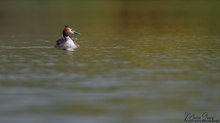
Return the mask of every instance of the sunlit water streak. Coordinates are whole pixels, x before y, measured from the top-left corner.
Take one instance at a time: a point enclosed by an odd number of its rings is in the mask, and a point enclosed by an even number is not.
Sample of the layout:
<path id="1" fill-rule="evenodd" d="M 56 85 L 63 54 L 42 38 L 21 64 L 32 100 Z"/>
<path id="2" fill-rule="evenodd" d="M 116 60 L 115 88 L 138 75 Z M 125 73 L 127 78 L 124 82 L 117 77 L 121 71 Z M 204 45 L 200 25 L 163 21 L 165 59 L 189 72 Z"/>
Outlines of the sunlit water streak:
<path id="1" fill-rule="evenodd" d="M 3 49 L 42 49 L 53 48 L 55 47 L 47 46 L 35 46 L 21 47 L 7 46 L 2 46 L 0 47 L 3 51 Z"/>

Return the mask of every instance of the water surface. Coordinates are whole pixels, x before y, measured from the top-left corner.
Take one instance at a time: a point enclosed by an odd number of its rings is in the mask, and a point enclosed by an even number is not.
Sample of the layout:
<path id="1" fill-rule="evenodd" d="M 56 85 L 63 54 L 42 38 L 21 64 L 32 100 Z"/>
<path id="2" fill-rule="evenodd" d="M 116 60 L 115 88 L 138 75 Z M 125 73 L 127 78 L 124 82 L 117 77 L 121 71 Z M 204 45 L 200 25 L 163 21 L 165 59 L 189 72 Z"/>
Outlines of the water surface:
<path id="1" fill-rule="evenodd" d="M 220 112 L 219 101 L 220 77 L 220 54 L 219 50 L 220 42 L 220 32 L 219 1 L 215 0 L 205 1 L 206 0 L 180 1 L 169 0 L 165 2 L 161 0 L 154 1 L 150 0 L 146 1 L 120 0 L 68 1 L 37 1 L 33 0 L 27 1 L 3 1 L 0 2 L 0 54 L 1 58 L 0 81 L 0 121 L 6 123 L 74 123 L 144 123 L 148 122 L 155 123 L 161 122 L 168 123 L 184 122 L 184 113 L 189 112 L 194 113 L 199 115 L 205 112 L 219 120 Z M 83 35 L 78 36 L 81 47 L 73 52 L 68 52 L 54 49 L 54 43 L 61 36 L 61 32 L 65 24 L 72 26 Z"/>

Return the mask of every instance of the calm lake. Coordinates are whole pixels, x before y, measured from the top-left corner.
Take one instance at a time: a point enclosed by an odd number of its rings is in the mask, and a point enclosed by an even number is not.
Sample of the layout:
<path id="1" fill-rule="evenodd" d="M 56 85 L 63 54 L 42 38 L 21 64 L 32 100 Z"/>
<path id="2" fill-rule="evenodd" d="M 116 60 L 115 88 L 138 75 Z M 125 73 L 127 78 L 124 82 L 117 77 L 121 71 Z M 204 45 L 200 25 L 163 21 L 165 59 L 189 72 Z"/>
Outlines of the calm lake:
<path id="1" fill-rule="evenodd" d="M 185 111 L 200 116 L 206 112 L 216 120 L 220 120 L 220 34 L 220 0 L 77 0 L 73 1 L 69 0 L 19 0 L 15 1 L 11 0 L 0 0 L 0 7 L 0 122 L 3 123 L 182 123 L 186 117 Z M 61 37 L 64 25 L 69 25 L 82 34 L 77 36 L 80 46 L 77 50 L 70 52 L 55 49 L 54 45 L 57 39 Z"/>

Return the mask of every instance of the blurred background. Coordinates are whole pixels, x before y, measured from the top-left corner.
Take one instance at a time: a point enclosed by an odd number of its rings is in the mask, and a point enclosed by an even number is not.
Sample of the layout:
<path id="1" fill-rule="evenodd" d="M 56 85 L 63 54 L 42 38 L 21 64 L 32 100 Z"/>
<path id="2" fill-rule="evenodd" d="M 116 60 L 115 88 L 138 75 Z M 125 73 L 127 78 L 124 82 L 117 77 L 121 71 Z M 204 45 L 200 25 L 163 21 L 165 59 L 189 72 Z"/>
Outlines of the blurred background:
<path id="1" fill-rule="evenodd" d="M 219 14 L 220 8 L 220 1 L 214 0 L 95 0 L 0 0 L 0 123 L 97 123 L 144 123 L 148 122 L 155 123 L 161 122 L 166 123 L 171 123 L 184 122 L 184 112 L 196 113 L 200 117 L 202 113 L 207 112 L 217 120 L 220 116 L 220 109 L 219 105 L 220 99 L 220 68 L 220 34 L 220 18 Z M 54 45 L 57 39 L 61 37 L 64 25 L 71 26 L 82 35 L 78 36 L 78 42 L 81 47 L 73 52 L 68 52 L 55 49 Z"/>

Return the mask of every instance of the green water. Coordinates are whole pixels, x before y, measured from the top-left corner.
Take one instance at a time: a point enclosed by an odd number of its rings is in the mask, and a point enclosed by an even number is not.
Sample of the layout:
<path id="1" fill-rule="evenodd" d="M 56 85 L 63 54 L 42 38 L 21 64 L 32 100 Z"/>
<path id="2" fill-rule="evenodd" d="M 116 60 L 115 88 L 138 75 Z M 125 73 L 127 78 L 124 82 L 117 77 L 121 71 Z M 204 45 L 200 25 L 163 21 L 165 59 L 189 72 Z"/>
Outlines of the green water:
<path id="1" fill-rule="evenodd" d="M 190 112 L 200 116 L 205 112 L 219 121 L 220 113 L 220 83 L 219 85 L 220 77 L 220 19 L 219 12 L 220 1 L 216 0 L 166 0 L 168 1 L 160 0 L 97 0 L 71 1 L 66 0 L 58 1 L 44 0 L 46 1 L 28 0 L 20 0 L 16 1 L 10 0 L 0 0 L 0 7 L 0 104 L 0 122 L 3 123 L 149 123 L 179 123 L 184 122 L 184 112 Z M 54 48 L 55 41 L 60 37 L 64 25 L 70 25 L 81 34 L 78 38 L 81 47 L 73 52 L 69 52 L 58 50 Z"/>

